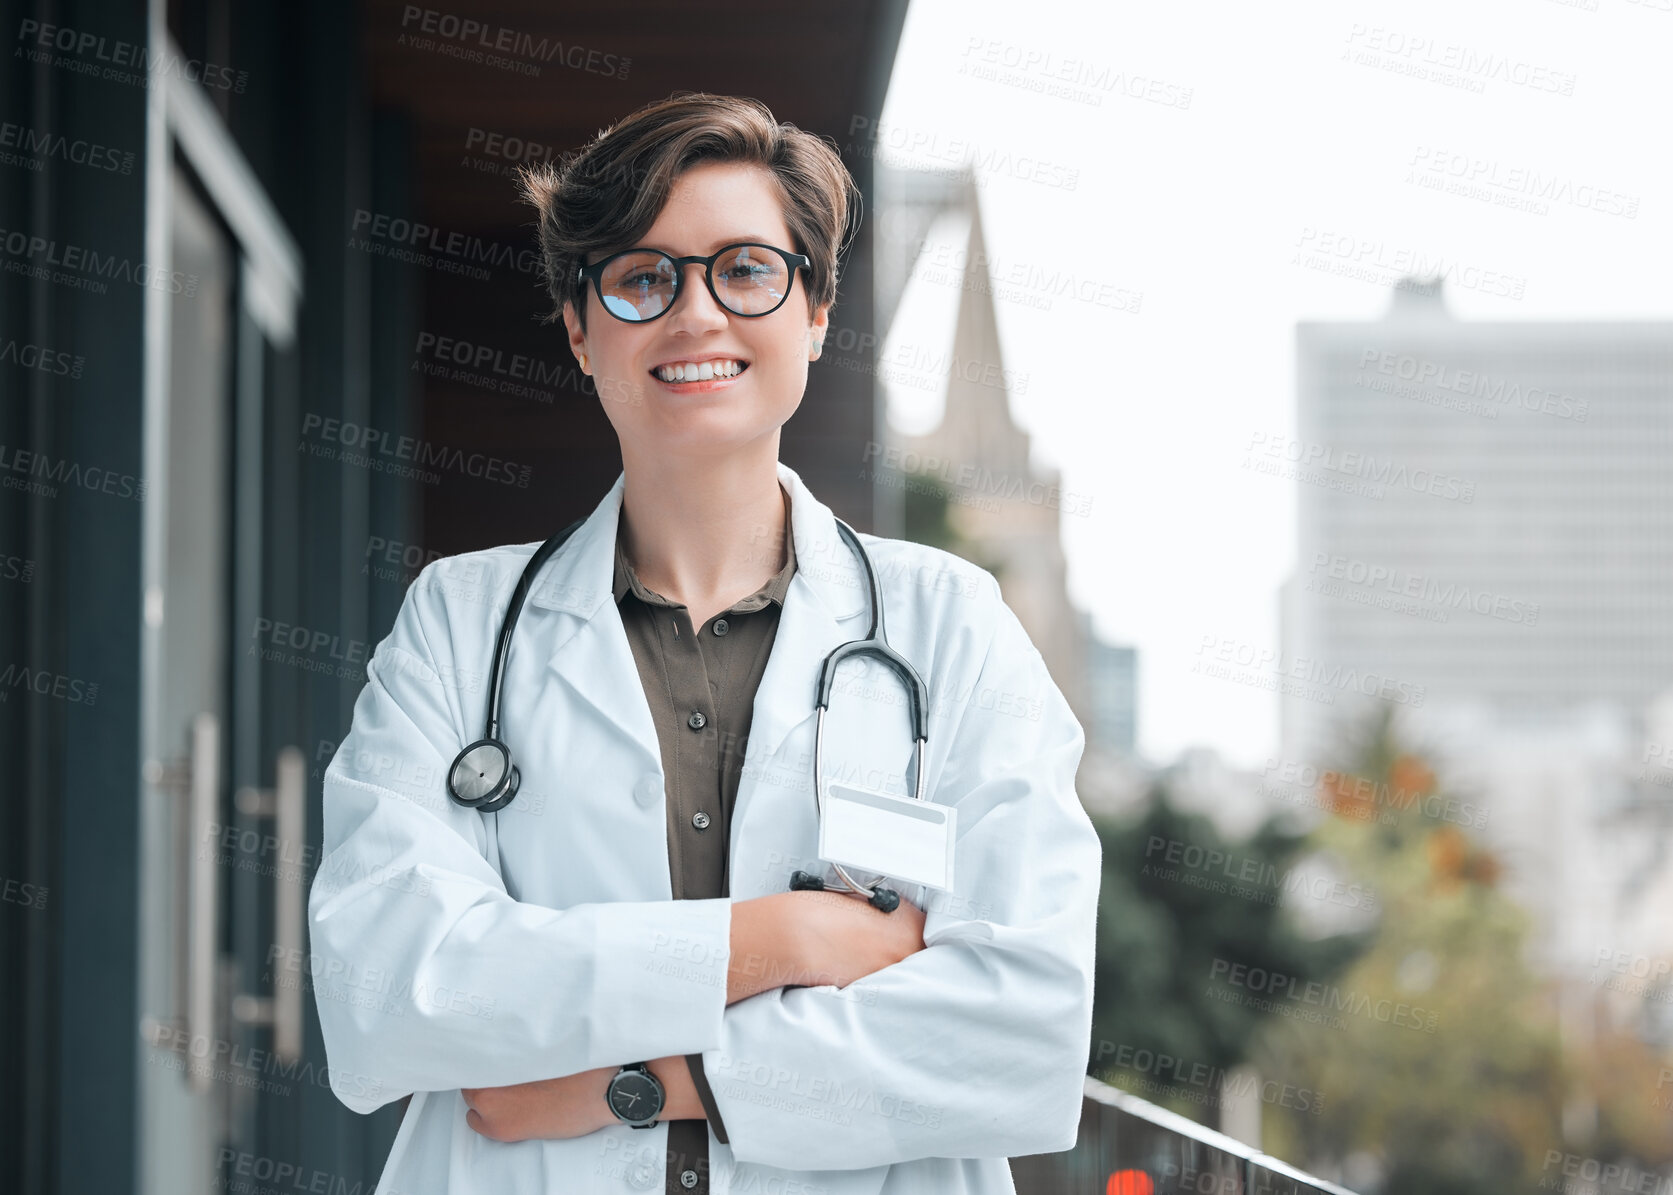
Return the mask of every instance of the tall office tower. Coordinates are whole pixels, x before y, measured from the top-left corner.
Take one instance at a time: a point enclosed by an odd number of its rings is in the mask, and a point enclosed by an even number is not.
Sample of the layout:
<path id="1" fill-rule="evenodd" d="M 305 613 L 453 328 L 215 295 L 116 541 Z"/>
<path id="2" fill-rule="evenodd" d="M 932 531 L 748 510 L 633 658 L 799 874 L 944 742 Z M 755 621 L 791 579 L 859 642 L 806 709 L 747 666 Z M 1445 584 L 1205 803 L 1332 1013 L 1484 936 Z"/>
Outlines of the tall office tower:
<path id="1" fill-rule="evenodd" d="M 1672 758 L 1655 702 L 1673 688 L 1673 325 L 1664 323 L 1468 322 L 1449 317 L 1436 284 L 1405 282 L 1385 318 L 1374 322 L 1301 324 L 1297 336 L 1298 427 L 1293 437 L 1279 431 L 1253 436 L 1247 466 L 1294 478 L 1299 520 L 1297 567 L 1284 596 L 1282 721 L 1285 758 L 1299 765 L 1337 763 L 1345 746 L 1341 724 L 1380 700 L 1396 709 L 1409 733 L 1441 763 L 1454 791 L 1480 804 L 1486 838 L 1503 857 L 1516 895 L 1547 916 L 1549 961 L 1574 975 L 1606 948 L 1673 951 L 1673 886 L 1666 858 L 1673 790 L 1647 762 Z"/>
<path id="2" fill-rule="evenodd" d="M 1087 647 L 1087 692 L 1089 712 L 1086 728 L 1089 747 L 1095 745 L 1106 751 L 1131 757 L 1136 753 L 1137 651 L 1136 647 L 1106 643 L 1097 636 L 1088 612 L 1080 612 L 1081 636 Z"/>

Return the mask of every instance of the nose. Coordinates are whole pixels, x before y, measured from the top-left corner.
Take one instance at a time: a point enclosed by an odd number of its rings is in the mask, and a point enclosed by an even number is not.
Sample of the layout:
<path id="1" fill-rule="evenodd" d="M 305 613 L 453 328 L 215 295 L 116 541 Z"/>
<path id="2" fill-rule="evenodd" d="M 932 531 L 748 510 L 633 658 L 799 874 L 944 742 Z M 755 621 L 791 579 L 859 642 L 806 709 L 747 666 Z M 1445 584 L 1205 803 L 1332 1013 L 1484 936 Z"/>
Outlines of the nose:
<path id="1" fill-rule="evenodd" d="M 725 328 L 728 324 L 728 312 L 720 305 L 709 291 L 705 266 L 700 262 L 689 262 L 682 266 L 682 283 L 666 318 L 680 328 L 693 332 Z"/>

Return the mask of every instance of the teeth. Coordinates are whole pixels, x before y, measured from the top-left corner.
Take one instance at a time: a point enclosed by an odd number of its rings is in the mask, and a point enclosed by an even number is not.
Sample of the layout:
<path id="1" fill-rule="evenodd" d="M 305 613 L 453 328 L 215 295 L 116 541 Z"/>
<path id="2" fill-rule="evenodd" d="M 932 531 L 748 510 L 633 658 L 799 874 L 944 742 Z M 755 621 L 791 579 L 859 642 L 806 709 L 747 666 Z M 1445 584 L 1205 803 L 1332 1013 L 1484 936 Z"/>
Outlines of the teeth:
<path id="1" fill-rule="evenodd" d="M 709 380 L 718 377 L 732 377 L 743 371 L 745 364 L 736 360 L 725 359 L 704 362 L 699 364 L 681 362 L 658 367 L 656 373 L 665 382 L 683 382 Z"/>

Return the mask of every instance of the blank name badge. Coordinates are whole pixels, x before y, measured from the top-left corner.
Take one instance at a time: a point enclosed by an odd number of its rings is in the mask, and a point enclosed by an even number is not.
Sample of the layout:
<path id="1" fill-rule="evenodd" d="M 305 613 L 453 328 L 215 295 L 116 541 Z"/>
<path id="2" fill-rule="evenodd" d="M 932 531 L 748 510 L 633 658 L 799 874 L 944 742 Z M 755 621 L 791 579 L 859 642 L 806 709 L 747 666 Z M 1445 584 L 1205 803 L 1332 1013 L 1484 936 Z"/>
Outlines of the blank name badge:
<path id="1" fill-rule="evenodd" d="M 820 859 L 899 881 L 949 891 L 953 886 L 956 808 L 834 784 L 827 788 L 819 837 Z"/>

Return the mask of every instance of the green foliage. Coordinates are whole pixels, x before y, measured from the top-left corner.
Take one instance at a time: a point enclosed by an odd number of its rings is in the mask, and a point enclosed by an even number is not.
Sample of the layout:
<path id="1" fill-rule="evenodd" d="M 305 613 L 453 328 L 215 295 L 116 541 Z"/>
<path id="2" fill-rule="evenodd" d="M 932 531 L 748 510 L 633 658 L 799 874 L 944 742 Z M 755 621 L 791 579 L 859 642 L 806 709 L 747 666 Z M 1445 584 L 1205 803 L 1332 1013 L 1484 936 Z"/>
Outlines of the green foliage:
<path id="1" fill-rule="evenodd" d="M 1566 1058 L 1557 1029 L 1557 991 L 1525 962 L 1532 927 L 1528 915 L 1500 889 L 1502 866 L 1482 837 L 1486 810 L 1448 787 L 1383 715 L 1342 746 L 1339 769 L 1323 773 L 1315 798 L 1328 816 L 1305 836 L 1273 819 L 1243 842 L 1226 842 L 1209 819 L 1179 811 L 1160 779 L 1140 815 L 1098 825 L 1104 848 L 1091 1074 L 1210 1123 L 1220 1077 L 1237 1064 L 1313 1096 L 1304 1107 L 1267 1098 L 1262 1106 L 1262 1148 L 1321 1174 L 1338 1173 L 1348 1158 L 1370 1159 L 1378 1178 L 1364 1187 L 1381 1195 L 1504 1195 L 1552 1186 L 1549 1150 L 1622 1166 L 1624 1174 L 1652 1175 L 1673 1160 L 1673 1099 L 1656 1100 L 1669 1063 L 1632 1031 L 1598 1021 Z M 1362 934 L 1313 940 L 1298 930 L 1283 907 L 1236 877 L 1281 875 L 1317 851 L 1375 896 L 1378 922 Z M 1283 976 L 1290 992 L 1315 983 L 1314 1017 L 1277 1016 L 1284 998 L 1216 1000 L 1215 960 Z M 1596 1136 L 1577 1142 L 1562 1129 L 1565 1099 L 1598 1107 Z M 1239 996 L 1275 994 L 1251 984 Z"/>
<path id="2" fill-rule="evenodd" d="M 1098 822 L 1104 860 L 1099 912 L 1091 1074 L 1198 1119 L 1218 1101 L 1217 1083 L 1179 1076 L 1213 1074 L 1243 1062 L 1268 1015 L 1256 1008 L 1215 998 L 1211 976 L 1237 963 L 1284 974 L 1301 983 L 1328 980 L 1367 945 L 1364 935 L 1311 939 L 1301 934 L 1282 905 L 1282 886 L 1273 879 L 1285 875 L 1308 851 L 1306 839 L 1271 819 L 1246 841 L 1226 841 L 1210 819 L 1175 808 L 1165 778 L 1156 783 L 1142 812 L 1132 820 Z M 1163 1055 L 1177 1063 L 1171 1067 L 1151 1061 Z"/>
<path id="3" fill-rule="evenodd" d="M 950 552 L 993 573 L 997 580 L 1004 581 L 1000 564 L 977 549 L 976 545 L 962 537 L 950 519 L 951 495 L 946 486 L 932 476 L 907 473 L 904 477 L 903 510 L 903 538 Z"/>
<path id="4" fill-rule="evenodd" d="M 957 551 L 958 538 L 949 520 L 949 494 L 939 482 L 926 476 L 908 474 L 904 476 L 903 506 L 904 538 L 948 551 Z"/>
<path id="5" fill-rule="evenodd" d="M 1271 1024 L 1255 1054 L 1261 1065 L 1324 1094 L 1322 1110 L 1307 1116 L 1274 1107 L 1265 1116 L 1266 1148 L 1322 1167 L 1355 1151 L 1374 1157 L 1384 1177 L 1382 1195 L 1522 1192 L 1538 1186 L 1546 1149 L 1562 1148 L 1561 1105 L 1567 1081 L 1556 1034 L 1551 995 L 1523 962 L 1528 918 L 1497 888 L 1500 866 L 1479 840 L 1466 803 L 1445 793 L 1423 760 L 1394 739 L 1390 719 L 1383 717 L 1346 754 L 1351 764 L 1322 778 L 1319 796 L 1334 814 L 1314 835 L 1378 892 L 1385 913 L 1376 943 L 1340 980 L 1340 986 L 1376 1009 L 1405 1007 L 1422 1010 L 1416 1018 L 1345 1015 L 1338 1026 Z"/>

